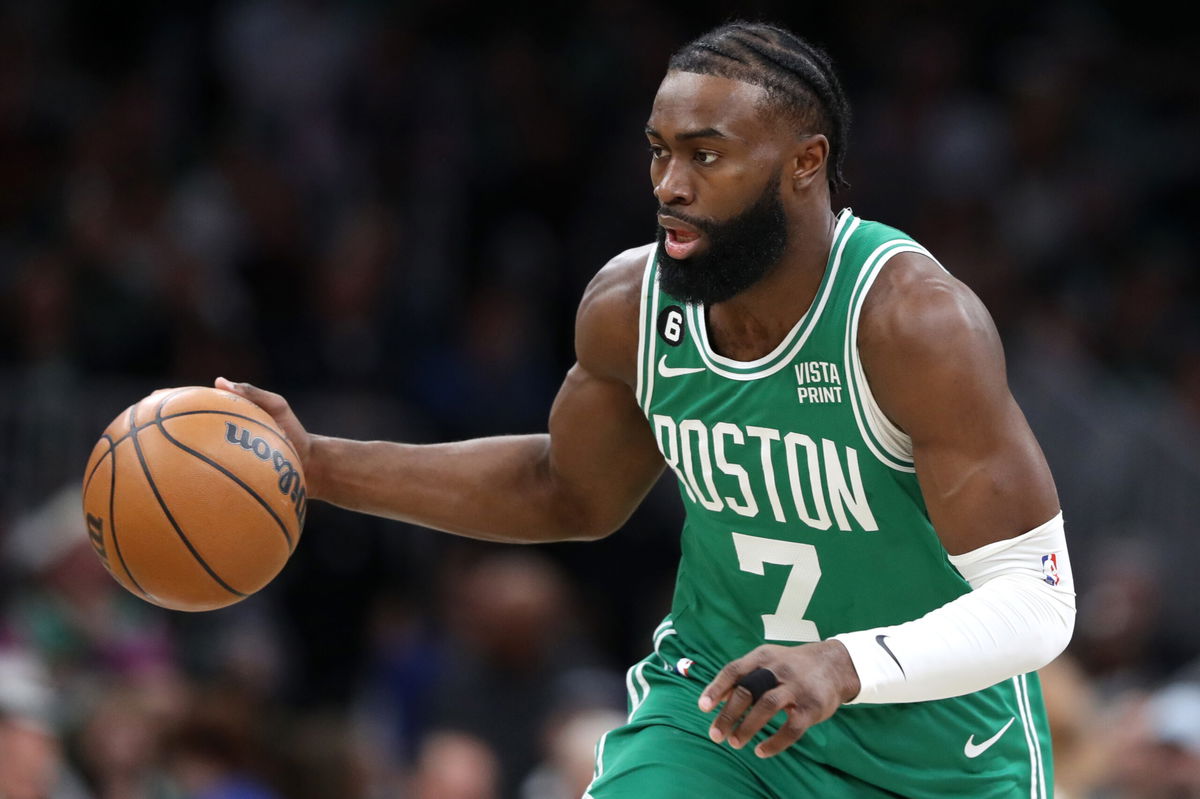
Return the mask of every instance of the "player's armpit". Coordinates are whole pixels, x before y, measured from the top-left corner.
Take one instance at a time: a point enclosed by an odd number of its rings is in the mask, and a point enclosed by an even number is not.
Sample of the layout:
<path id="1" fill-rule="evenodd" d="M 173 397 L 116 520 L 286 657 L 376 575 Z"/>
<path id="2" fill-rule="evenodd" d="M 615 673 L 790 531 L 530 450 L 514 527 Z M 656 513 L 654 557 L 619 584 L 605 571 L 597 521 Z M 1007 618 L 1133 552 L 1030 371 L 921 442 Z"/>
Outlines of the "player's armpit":
<path id="1" fill-rule="evenodd" d="M 965 286 L 928 258 L 912 252 L 896 256 L 882 271 L 866 300 L 859 330 L 859 350 L 871 390 L 884 413 L 911 438 L 916 472 L 931 520 L 948 552 L 957 554 L 1024 533 L 1051 518 L 1059 508 L 1053 481 L 1043 454 L 1008 388 L 1002 346 L 992 320 L 979 299 Z"/>

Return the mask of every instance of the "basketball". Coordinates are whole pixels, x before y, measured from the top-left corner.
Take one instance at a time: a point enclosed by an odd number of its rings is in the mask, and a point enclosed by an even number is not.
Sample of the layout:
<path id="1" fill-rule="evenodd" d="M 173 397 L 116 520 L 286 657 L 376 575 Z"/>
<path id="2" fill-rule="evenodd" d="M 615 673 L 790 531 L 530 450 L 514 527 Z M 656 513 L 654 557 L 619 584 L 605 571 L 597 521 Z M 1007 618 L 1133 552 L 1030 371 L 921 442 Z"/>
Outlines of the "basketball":
<path id="1" fill-rule="evenodd" d="M 299 458 L 269 414 L 250 402 L 229 392 L 204 386 L 157 390 L 121 413 L 104 431 L 88 459 L 83 481 L 83 510 L 91 544 L 106 569 L 125 589 L 154 604 L 174 610 L 203 611 L 232 605 L 266 586 L 281 570 L 298 543 L 305 517 L 306 486 Z"/>

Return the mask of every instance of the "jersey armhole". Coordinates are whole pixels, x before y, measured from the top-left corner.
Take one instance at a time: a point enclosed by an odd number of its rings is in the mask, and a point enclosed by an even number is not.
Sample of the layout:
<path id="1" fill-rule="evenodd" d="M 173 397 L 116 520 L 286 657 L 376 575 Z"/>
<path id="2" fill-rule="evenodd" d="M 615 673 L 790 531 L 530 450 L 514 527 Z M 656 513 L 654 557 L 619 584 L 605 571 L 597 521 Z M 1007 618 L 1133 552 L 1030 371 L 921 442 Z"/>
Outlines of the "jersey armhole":
<path id="1" fill-rule="evenodd" d="M 881 409 L 872 391 L 863 367 L 858 346 L 859 323 L 863 306 L 873 284 L 888 262 L 899 253 L 912 252 L 926 256 L 945 269 L 925 248 L 910 239 L 894 239 L 879 245 L 865 262 L 852 294 L 846 339 L 846 369 L 849 380 L 849 393 L 853 410 L 860 432 L 872 453 L 880 462 L 898 471 L 915 473 L 911 437 L 892 422 Z"/>
<path id="2" fill-rule="evenodd" d="M 635 391 L 636 398 L 645 415 L 649 418 L 654 379 L 654 361 L 656 337 L 652 329 L 657 313 L 658 296 L 655 264 L 656 264 L 657 247 L 652 247 L 648 253 L 642 279 L 639 308 L 638 327 L 637 380 Z"/>

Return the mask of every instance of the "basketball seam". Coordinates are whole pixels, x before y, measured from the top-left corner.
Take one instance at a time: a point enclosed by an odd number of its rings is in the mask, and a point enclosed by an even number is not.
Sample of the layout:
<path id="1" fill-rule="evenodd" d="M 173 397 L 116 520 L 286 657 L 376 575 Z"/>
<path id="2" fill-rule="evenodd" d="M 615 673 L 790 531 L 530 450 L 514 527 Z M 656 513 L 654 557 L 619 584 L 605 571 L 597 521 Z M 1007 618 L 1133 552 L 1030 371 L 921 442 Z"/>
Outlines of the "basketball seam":
<path id="1" fill-rule="evenodd" d="M 86 496 L 90 483 L 93 478 L 95 473 L 103 462 L 109 455 L 113 455 L 115 465 L 115 456 L 114 452 L 115 446 L 111 437 L 107 433 L 103 433 L 100 440 L 107 440 L 110 446 L 93 467 L 86 477 L 83 486 L 83 495 Z"/>
<path id="2" fill-rule="evenodd" d="M 119 561 L 126 574 L 137 589 L 146 599 L 153 601 L 150 595 L 139 583 L 124 559 L 119 542 L 115 522 L 115 485 L 117 473 L 116 452 L 116 444 L 114 443 L 110 451 L 112 453 L 113 461 L 110 478 L 109 523 L 110 532 L 115 550 Z M 130 421 L 132 425 L 135 408 L 130 408 Z"/>
<path id="3" fill-rule="evenodd" d="M 169 442 L 211 466 L 232 480 L 255 499 L 271 516 L 279 526 L 288 546 L 289 553 L 294 552 L 294 544 L 285 524 L 268 502 L 264 499 L 250 486 L 243 481 L 235 474 L 223 466 L 202 453 L 187 446 L 174 437 L 165 429 L 165 425 L 160 420 L 157 425 L 164 436 Z"/>
<path id="4" fill-rule="evenodd" d="M 185 391 L 190 390 L 191 387 L 184 387 L 175 390 L 163 397 L 156 410 L 156 418 L 162 419 L 162 412 L 163 408 L 168 401 L 175 396 Z M 296 458 L 298 463 L 300 460 L 299 455 L 283 435 L 281 430 L 280 436 Z M 187 412 L 182 412 L 177 415 L 212 412 L 211 409 L 203 409 L 199 411 Z M 244 419 L 255 421 L 249 417 L 230 412 L 229 414 Z M 260 422 L 256 422 L 262 426 L 270 427 Z"/>
<path id="5" fill-rule="evenodd" d="M 163 397 L 156 409 L 154 421 L 165 438 L 180 448 L 212 466 L 230 478 L 254 498 L 271 516 L 278 524 L 288 546 L 289 555 L 293 552 L 295 545 L 287 529 L 286 525 L 266 500 L 261 497 L 258 493 L 229 470 L 201 453 L 188 447 L 169 434 L 165 427 L 163 413 L 164 406 L 171 398 L 188 389 L 180 388 Z M 212 412 L 210 408 L 195 412 L 183 412 L 170 417 Z M 299 456 L 282 435 L 280 436 L 299 462 Z M 225 414 L 240 419 L 254 421 L 247 417 L 232 412 Z M 260 422 L 260 426 L 271 428 Z"/>
<path id="6" fill-rule="evenodd" d="M 236 590 L 226 583 L 209 565 L 197 551 L 177 523 L 163 499 L 151 474 L 141 449 L 137 434 L 138 430 L 131 430 L 132 439 L 143 473 L 163 512 L 181 540 L 195 559 L 210 576 L 224 589 L 240 598 L 244 598 L 249 595 Z"/>
<path id="7" fill-rule="evenodd" d="M 207 414 L 218 414 L 230 416 L 244 420 L 275 433 L 296 458 L 299 463 L 301 459 L 291 443 L 279 430 L 255 418 L 229 411 L 202 409 L 204 410 L 182 411 L 160 417 L 164 421 L 184 416 Z M 114 447 L 135 433 L 156 425 L 159 421 L 156 419 L 139 426 L 131 425 L 131 429 L 120 438 L 113 441 Z"/>

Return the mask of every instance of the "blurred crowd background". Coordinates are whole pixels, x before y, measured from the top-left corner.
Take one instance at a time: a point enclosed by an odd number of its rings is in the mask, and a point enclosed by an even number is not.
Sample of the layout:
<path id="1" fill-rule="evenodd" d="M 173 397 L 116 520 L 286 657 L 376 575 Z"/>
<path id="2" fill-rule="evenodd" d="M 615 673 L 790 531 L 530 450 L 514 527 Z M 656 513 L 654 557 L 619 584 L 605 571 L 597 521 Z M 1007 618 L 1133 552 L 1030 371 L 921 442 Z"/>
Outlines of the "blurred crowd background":
<path id="1" fill-rule="evenodd" d="M 642 125 L 671 51 L 733 13 L 779 21 L 830 50 L 855 107 L 843 204 L 914 234 L 985 299 L 1005 339 L 1012 385 L 1050 459 L 1065 510 L 1079 590 L 1078 630 L 1067 654 L 1043 672 L 1054 725 L 1060 797 L 1092 799 L 1200 796 L 1200 534 L 1200 275 L 1195 268 L 1200 162 L 1200 63 L 1196 31 L 1148 3 L 1046 2 L 796 4 L 585 0 L 568 5 L 254 0 L 244 2 L 7 0 L 0 4 L 0 796 L 11 799 L 567 799 L 589 781 L 595 738 L 624 717 L 625 667 L 644 655 L 671 594 L 681 509 L 673 485 L 662 483 L 623 530 L 601 543 L 522 548 L 487 546 L 313 504 L 301 546 L 282 575 L 263 592 L 227 610 L 195 615 L 161 611 L 125 593 L 102 570 L 85 542 L 77 488 L 90 447 L 114 415 L 152 389 L 232 377 L 284 392 L 312 431 L 422 442 L 541 430 L 558 383 L 571 363 L 573 310 L 589 277 L 615 253 L 651 240 L 655 228 Z"/>

